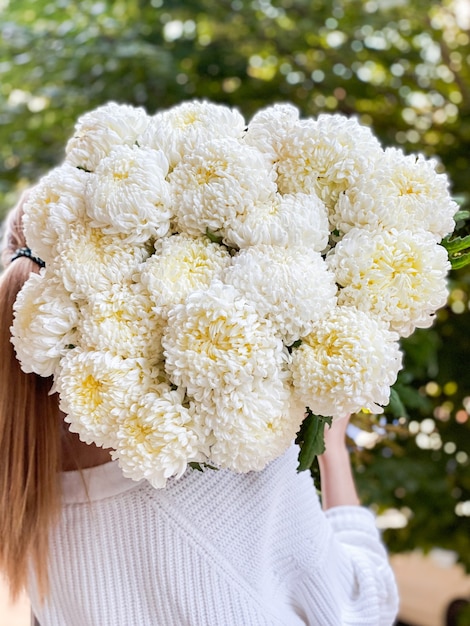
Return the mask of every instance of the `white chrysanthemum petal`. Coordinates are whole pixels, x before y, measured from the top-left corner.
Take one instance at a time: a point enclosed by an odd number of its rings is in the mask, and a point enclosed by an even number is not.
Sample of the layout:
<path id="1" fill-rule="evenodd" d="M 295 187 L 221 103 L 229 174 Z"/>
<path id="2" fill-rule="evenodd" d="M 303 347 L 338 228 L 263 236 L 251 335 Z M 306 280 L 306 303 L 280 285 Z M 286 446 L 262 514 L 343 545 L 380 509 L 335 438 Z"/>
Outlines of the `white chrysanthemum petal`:
<path id="1" fill-rule="evenodd" d="M 181 392 L 171 390 L 167 385 L 160 385 L 156 391 L 144 395 L 134 404 L 129 412 L 119 425 L 116 435 L 116 450 L 112 458 L 117 458 L 124 475 L 135 480 L 145 478 L 156 488 L 163 488 L 170 477 L 180 478 L 190 462 L 207 460 L 201 449 L 204 445 L 204 437 L 191 409 L 182 405 L 183 399 Z"/>
<path id="2" fill-rule="evenodd" d="M 338 302 L 342 304 L 353 305 L 388 323 L 391 329 L 405 337 L 412 333 L 416 327 L 425 328 L 432 324 L 435 312 L 447 302 L 447 274 L 450 268 L 447 251 L 437 243 L 432 235 L 426 232 L 414 233 L 409 231 L 371 232 L 356 228 L 349 231 L 328 256 L 327 261 L 330 268 L 335 274 L 337 283 L 341 286 Z"/>
<path id="3" fill-rule="evenodd" d="M 298 123 L 295 129 L 291 129 L 283 142 L 279 152 L 279 160 L 277 164 L 278 178 L 278 186 L 281 193 L 315 192 L 331 210 L 334 206 L 340 193 L 349 187 L 370 168 L 371 164 L 382 151 L 379 143 L 368 127 L 361 126 L 355 119 L 349 119 L 339 114 L 322 114 L 315 120 L 303 120 Z"/>
<path id="4" fill-rule="evenodd" d="M 269 199 L 276 190 L 274 170 L 268 166 L 266 161 L 259 151 L 230 137 L 199 145 L 192 153 L 185 156 L 168 177 L 172 187 L 173 205 L 179 230 L 195 235 L 205 234 L 208 228 L 211 232 L 222 232 L 238 215 L 242 215 L 252 210 L 255 203 Z"/>
<path id="5" fill-rule="evenodd" d="M 169 310 L 167 327 L 162 340 L 164 351 L 166 371 L 174 385 L 185 387 L 190 395 L 197 401 L 201 401 L 216 388 L 223 386 L 227 391 L 247 385 L 252 385 L 253 379 L 277 376 L 286 357 L 282 342 L 274 334 L 270 322 L 261 318 L 253 306 L 231 286 L 214 281 L 209 290 L 190 293 L 184 304 L 177 305 Z"/>
<path id="6" fill-rule="evenodd" d="M 206 425 L 211 427 L 214 439 L 209 452 L 210 461 L 219 466 L 239 472 L 246 472 L 260 470 L 282 453 L 290 446 L 296 435 L 304 416 L 304 408 L 294 404 L 287 382 L 281 377 L 272 377 L 267 380 L 257 379 L 250 389 L 244 386 L 242 391 L 236 390 L 229 393 L 223 388 L 215 390 L 209 402 L 205 402 L 202 407 Z"/>
<path id="7" fill-rule="evenodd" d="M 390 387 L 395 381 L 401 366 L 401 355 L 398 343 L 398 335 L 388 330 L 385 325 L 352 307 L 337 307 L 334 313 L 316 324 L 311 334 L 303 339 L 302 344 L 292 352 L 291 373 L 295 392 L 304 404 L 315 414 L 327 416 L 340 417 L 365 408 L 375 413 L 382 412 L 382 406 L 388 404 Z"/>
<path id="8" fill-rule="evenodd" d="M 283 246 L 303 246 L 319 252 L 323 251 L 327 247 L 329 234 L 328 213 L 325 206 L 315 194 L 277 194 L 267 201 L 254 204 L 253 209 L 244 214 L 236 216 L 227 226 L 225 238 L 226 243 L 242 248 L 250 246 L 257 246 L 261 244 Z"/>
<path id="9" fill-rule="evenodd" d="M 95 443 L 104 447 L 115 447 L 117 426 L 130 411 L 134 403 L 146 394 L 151 392 L 159 381 L 159 373 L 157 368 L 151 366 L 144 359 L 126 359 L 104 351 L 83 350 L 76 348 L 71 350 L 62 358 L 59 370 L 55 377 L 55 387 L 60 396 L 60 408 L 66 415 L 65 419 L 70 425 L 70 430 L 79 434 L 80 438 L 87 443 Z"/>
<path id="10" fill-rule="evenodd" d="M 26 240 L 34 254 L 44 260 L 48 264 L 56 257 L 58 240 L 66 235 L 68 229 L 72 223 L 83 218 L 85 211 L 84 192 L 89 174 L 68 164 L 64 163 L 39 180 L 37 185 L 30 190 L 24 206 L 23 226 Z"/>
<path id="11" fill-rule="evenodd" d="M 158 114 L 152 118 L 148 128 L 139 140 L 138 144 L 164 150 L 172 169 L 183 157 L 198 150 L 201 144 L 217 138 L 229 138 L 240 139 L 244 133 L 245 123 L 243 116 L 237 111 L 226 106 L 203 101 L 194 101 L 182 103 Z"/>
<path id="12" fill-rule="evenodd" d="M 262 245 L 241 250 L 233 259 L 232 264 L 223 274 L 224 283 L 231 284 L 251 302 L 260 316 L 271 321 L 277 334 L 289 345 L 310 332 L 312 324 L 328 314 L 336 304 L 336 286 L 333 275 L 328 269 L 320 254 L 305 248 L 284 248 Z"/>
<path id="13" fill-rule="evenodd" d="M 169 186 L 165 178 L 168 171 L 168 163 L 163 152 L 134 146 L 119 146 L 101 161 L 94 174 L 89 179 L 87 191 L 87 212 L 91 219 L 91 225 L 100 228 L 107 234 L 126 234 L 128 241 L 144 242 L 153 237 L 164 237 L 169 231 L 171 218 Z"/>
<path id="14" fill-rule="evenodd" d="M 130 282 L 141 264 L 150 254 L 148 248 L 142 244 L 128 242 L 125 235 L 105 235 L 100 229 L 92 228 L 87 223 L 78 223 L 70 227 L 67 237 L 62 238 L 58 247 L 58 255 L 50 267 L 55 272 L 71 295 L 72 299 L 79 300 L 98 292 L 109 290 L 113 284 Z"/>
<path id="15" fill-rule="evenodd" d="M 141 272 L 141 281 L 146 287 L 155 306 L 160 307 L 168 307 L 182 302 L 191 292 L 209 287 L 213 279 L 218 277 L 223 269 L 230 264 L 231 258 L 227 250 L 218 244 L 212 242 L 206 237 L 194 237 L 183 234 L 179 234 L 158 240 L 155 245 L 156 252 L 143 264 Z"/>
<path id="16" fill-rule="evenodd" d="M 111 102 L 87 113 L 80 117 L 75 127 L 74 135 L 68 142 L 66 148 L 66 161 L 72 165 L 93 172 L 103 158 L 109 155 L 112 149 L 122 145 L 131 146 L 135 144 L 139 136 L 143 134 L 149 122 L 149 117 L 143 109 Z"/>
<path id="17" fill-rule="evenodd" d="M 78 316 L 78 311 L 76 305 L 70 301 L 69 295 L 57 281 L 49 278 L 49 273 L 42 269 L 40 274 L 32 273 L 19 292 L 14 305 L 14 316 L 11 339 L 22 368 L 27 373 L 34 372 L 42 376 L 46 377 L 54 374 L 61 358 L 67 351 L 70 344 L 74 344 L 76 340 L 76 327 Z"/>
<path id="18" fill-rule="evenodd" d="M 80 336 L 80 345 L 96 351 L 108 351 L 113 354 L 128 358 L 145 358 L 151 363 L 158 363 L 163 357 L 161 342 L 164 321 L 156 314 L 151 300 L 146 290 L 139 284 L 125 285 L 113 285 L 111 289 L 94 293 L 80 306 L 81 318 L 78 323 L 77 330 Z"/>
<path id="19" fill-rule="evenodd" d="M 277 160 L 281 147 L 291 131 L 295 129 L 299 120 L 299 110 L 291 104 L 287 103 L 273 105 L 261 110 L 255 114 L 249 123 L 245 137 L 245 142 L 254 147 L 267 154 L 274 163 Z"/>
<path id="20" fill-rule="evenodd" d="M 449 182 L 445 174 L 435 172 L 437 163 L 433 160 L 427 160 L 421 155 L 413 155 L 405 156 L 402 151 L 389 147 L 375 163 L 375 167 L 341 195 L 331 218 L 332 226 L 344 233 L 355 227 L 360 227 L 368 230 L 391 229 L 418 231 L 426 230 L 432 233 L 438 241 L 453 231 L 455 223 L 453 218 L 458 207 L 449 194 Z"/>

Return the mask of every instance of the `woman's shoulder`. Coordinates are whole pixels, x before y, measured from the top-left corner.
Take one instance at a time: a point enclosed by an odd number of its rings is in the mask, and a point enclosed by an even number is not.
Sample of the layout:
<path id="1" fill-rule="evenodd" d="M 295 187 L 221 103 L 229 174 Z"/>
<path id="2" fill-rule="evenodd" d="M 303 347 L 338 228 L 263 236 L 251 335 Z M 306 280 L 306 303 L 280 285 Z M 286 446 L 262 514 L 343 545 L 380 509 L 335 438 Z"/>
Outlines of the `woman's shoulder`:
<path id="1" fill-rule="evenodd" d="M 136 481 L 125 476 L 117 460 L 79 470 L 61 472 L 62 499 L 64 504 L 72 504 L 87 503 L 117 497 L 132 490 L 143 489 L 150 497 L 159 498 L 191 504 L 209 499 L 218 501 L 218 506 L 225 501 L 237 500 L 239 503 L 255 499 L 259 501 L 265 496 L 271 500 L 276 499 L 276 494 L 283 492 L 298 491 L 309 492 L 316 498 L 315 490 L 310 476 L 305 472 L 300 476 L 296 470 L 298 449 L 294 444 L 283 454 L 269 464 L 262 471 L 243 473 L 239 473 L 224 469 L 201 466 L 196 469 L 189 467 L 180 478 L 170 478 L 164 489 L 153 489 L 145 479 Z"/>

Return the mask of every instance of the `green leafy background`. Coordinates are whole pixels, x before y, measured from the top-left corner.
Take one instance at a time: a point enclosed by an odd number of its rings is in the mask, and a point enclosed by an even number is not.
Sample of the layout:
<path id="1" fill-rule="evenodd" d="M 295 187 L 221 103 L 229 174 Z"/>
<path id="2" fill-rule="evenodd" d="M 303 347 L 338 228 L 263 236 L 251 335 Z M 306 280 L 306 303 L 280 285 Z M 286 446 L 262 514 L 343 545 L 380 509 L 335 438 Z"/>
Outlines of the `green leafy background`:
<path id="1" fill-rule="evenodd" d="M 0 0 L 0 210 L 2 214 L 16 201 L 21 191 L 63 159 L 65 143 L 79 114 L 110 100 L 144 106 L 151 113 L 191 98 L 205 98 L 236 106 L 249 118 L 255 111 L 273 102 L 289 101 L 297 105 L 305 117 L 335 111 L 355 116 L 371 127 L 384 145 L 401 146 L 407 153 L 418 152 L 437 157 L 452 180 L 452 190 L 464 209 L 468 207 L 470 140 L 470 18 L 465 2 L 384 0 L 350 1 L 294 0 L 162 0 L 138 1 Z M 351 445 L 354 464 L 363 501 L 374 506 L 380 514 L 394 509 L 395 517 L 383 534 L 391 552 L 438 546 L 455 550 L 460 560 L 470 569 L 470 446 L 469 307 L 470 271 L 465 268 L 451 272 L 449 305 L 439 312 L 435 325 L 403 341 L 406 362 L 384 416 L 357 415 L 354 420 L 356 427 L 370 431 L 375 445 Z M 469 235 L 463 220 L 458 225 L 461 236 Z"/>

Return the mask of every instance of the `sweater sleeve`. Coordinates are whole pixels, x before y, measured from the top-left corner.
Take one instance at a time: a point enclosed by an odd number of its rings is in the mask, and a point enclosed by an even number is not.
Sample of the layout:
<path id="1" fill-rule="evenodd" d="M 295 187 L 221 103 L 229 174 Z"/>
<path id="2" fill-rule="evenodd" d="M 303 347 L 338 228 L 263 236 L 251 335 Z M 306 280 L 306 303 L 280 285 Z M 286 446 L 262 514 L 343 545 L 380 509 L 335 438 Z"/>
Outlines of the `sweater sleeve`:
<path id="1" fill-rule="evenodd" d="M 296 610 L 310 626 L 392 626 L 398 610 L 398 595 L 394 576 L 388 561 L 388 557 L 375 524 L 375 519 L 370 511 L 360 506 L 337 506 L 324 513 L 317 509 L 316 532 L 306 542 L 305 551 L 297 563 L 298 569 L 295 576 L 294 604 Z"/>

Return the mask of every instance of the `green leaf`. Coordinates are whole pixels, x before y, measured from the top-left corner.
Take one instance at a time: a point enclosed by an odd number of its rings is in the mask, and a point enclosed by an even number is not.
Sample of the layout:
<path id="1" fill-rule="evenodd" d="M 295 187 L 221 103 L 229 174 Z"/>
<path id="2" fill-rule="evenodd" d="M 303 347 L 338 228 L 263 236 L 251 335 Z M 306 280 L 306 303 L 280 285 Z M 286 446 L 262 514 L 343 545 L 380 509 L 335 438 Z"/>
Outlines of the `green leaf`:
<path id="1" fill-rule="evenodd" d="M 207 463 L 191 462 L 187 464 L 194 470 L 198 471 L 203 472 L 205 468 L 213 470 L 218 470 L 218 468 L 214 466 Z"/>
<path id="2" fill-rule="evenodd" d="M 470 235 L 463 237 L 458 237 L 451 239 L 446 238 L 442 241 L 442 245 L 445 247 L 449 254 L 449 255 L 466 249 L 470 247 Z"/>
<path id="3" fill-rule="evenodd" d="M 307 406 L 307 415 L 302 424 L 296 439 L 296 443 L 300 445 L 299 464 L 296 471 L 303 471 L 311 468 L 316 457 L 325 451 L 324 436 L 325 425 L 331 426 L 332 418 L 313 414 Z"/>
<path id="4" fill-rule="evenodd" d="M 469 218 L 470 218 L 470 211 L 466 210 L 459 210 L 454 216 L 455 223 L 456 222 L 466 220 Z"/>
<path id="5" fill-rule="evenodd" d="M 287 348 L 290 354 L 293 350 L 297 348 L 302 344 L 302 340 L 300 339 L 294 342 L 289 346 Z"/>
<path id="6" fill-rule="evenodd" d="M 391 388 L 390 393 L 390 399 L 388 407 L 391 413 L 396 417 L 409 417 L 405 406 L 399 394 L 395 388 Z"/>
<path id="7" fill-rule="evenodd" d="M 189 462 L 188 465 L 194 470 L 201 472 L 203 472 L 203 468 L 202 468 L 200 463 L 196 462 Z"/>
<path id="8" fill-rule="evenodd" d="M 223 239 L 222 236 L 217 235 L 211 231 L 210 231 L 208 227 L 206 230 L 206 235 L 210 240 L 211 241 L 215 243 L 221 244 Z"/>
<path id="9" fill-rule="evenodd" d="M 454 270 L 463 268 L 464 267 L 470 264 L 470 252 L 467 252 L 455 257 L 451 257 L 450 260 L 451 265 Z"/>

